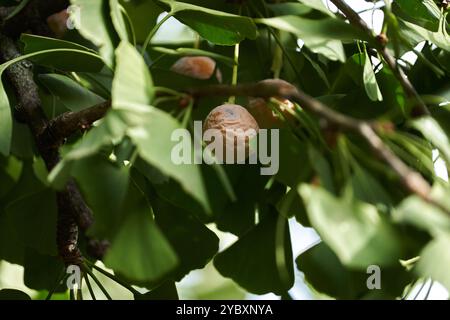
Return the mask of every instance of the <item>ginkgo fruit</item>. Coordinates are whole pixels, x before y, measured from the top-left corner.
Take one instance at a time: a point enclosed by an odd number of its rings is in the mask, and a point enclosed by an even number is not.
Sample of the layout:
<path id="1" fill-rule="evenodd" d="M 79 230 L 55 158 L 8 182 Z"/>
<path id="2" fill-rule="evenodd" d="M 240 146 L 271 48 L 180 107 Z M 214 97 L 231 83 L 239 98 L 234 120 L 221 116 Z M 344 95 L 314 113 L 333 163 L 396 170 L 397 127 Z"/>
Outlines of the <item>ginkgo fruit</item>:
<path id="1" fill-rule="evenodd" d="M 220 134 L 223 140 L 223 152 L 232 152 L 235 156 L 239 148 L 245 148 L 245 157 L 249 157 L 249 147 L 251 139 L 255 137 L 259 130 L 259 125 L 253 116 L 242 106 L 234 104 L 223 104 L 213 109 L 208 115 L 205 120 L 203 127 L 204 132 L 210 129 L 216 129 Z"/>
<path id="2" fill-rule="evenodd" d="M 70 17 L 70 16 L 67 10 L 65 9 L 48 17 L 47 19 L 47 23 L 50 28 L 53 32 L 57 38 L 62 38 L 68 29 L 67 23 Z"/>
<path id="3" fill-rule="evenodd" d="M 289 100 L 281 97 L 273 97 L 272 102 L 276 104 L 276 107 L 281 115 L 276 112 L 270 107 L 265 99 L 260 98 L 250 97 L 249 100 L 249 110 L 258 122 L 261 128 L 274 128 L 283 126 L 283 120 L 289 121 L 294 120 L 293 112 L 295 112 L 295 104 Z M 276 85 L 278 88 L 292 90 L 296 88 L 286 81 L 279 79 L 268 79 L 258 82 L 262 84 Z"/>
<path id="4" fill-rule="evenodd" d="M 213 75 L 216 68 L 216 62 L 212 59 L 208 57 L 202 56 L 191 56 L 187 57 L 183 57 L 176 61 L 171 68 L 171 70 L 179 74 L 193 78 L 197 79 L 204 80 L 210 79 Z"/>

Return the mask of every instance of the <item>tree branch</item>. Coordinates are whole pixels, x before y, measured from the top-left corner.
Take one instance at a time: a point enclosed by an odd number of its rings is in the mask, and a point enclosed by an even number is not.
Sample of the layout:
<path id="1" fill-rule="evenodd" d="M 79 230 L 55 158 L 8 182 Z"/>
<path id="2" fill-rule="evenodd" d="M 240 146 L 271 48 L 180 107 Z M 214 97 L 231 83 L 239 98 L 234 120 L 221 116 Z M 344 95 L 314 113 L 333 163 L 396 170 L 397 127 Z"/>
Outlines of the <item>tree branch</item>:
<path id="1" fill-rule="evenodd" d="M 6 74 L 16 94 L 18 103 L 15 109 L 15 116 L 28 125 L 34 137 L 38 150 L 44 161 L 48 170 L 51 171 L 60 160 L 58 146 L 48 146 L 43 138 L 42 134 L 48 126 L 49 122 L 43 111 L 37 85 L 34 81 L 31 62 L 24 61 L 15 64 L 11 66 L 6 70 Z M 72 264 L 75 262 L 81 262 L 81 254 L 77 246 L 78 229 L 77 224 L 82 230 L 86 230 L 93 222 L 92 213 L 84 201 L 74 181 L 70 180 L 64 188 L 57 193 L 58 221 L 58 232 L 57 237 L 59 253 L 66 264 Z M 10 38 L 0 33 L 0 58 L 5 62 L 21 55 L 14 41 Z"/>
<path id="2" fill-rule="evenodd" d="M 344 0 L 331 0 L 340 11 L 342 11 L 351 24 L 359 28 L 376 40 L 377 46 L 377 50 L 383 58 L 388 66 L 392 71 L 400 83 L 406 95 L 416 104 L 413 110 L 414 116 L 428 115 L 429 111 L 426 105 L 423 101 L 403 70 L 398 64 L 396 58 L 390 54 L 386 46 L 386 37 L 376 36 L 373 31 L 360 16 L 357 12 L 355 12 Z"/>
<path id="3" fill-rule="evenodd" d="M 76 132 L 80 130 L 86 130 L 96 121 L 100 119 L 104 116 L 111 106 L 111 101 L 106 101 L 99 104 L 77 112 L 66 112 L 51 120 L 47 125 L 42 135 L 45 140 L 47 145 L 53 146 L 60 145 L 64 139 L 69 137 Z"/>
<path id="4" fill-rule="evenodd" d="M 434 199 L 430 197 L 431 186 L 420 174 L 409 167 L 393 152 L 384 143 L 377 133 L 378 124 L 370 121 L 366 121 L 353 118 L 334 111 L 318 100 L 310 96 L 293 86 L 283 81 L 277 80 L 266 80 L 255 84 L 240 85 L 236 86 L 218 85 L 209 86 L 187 90 L 193 97 L 220 96 L 231 96 L 229 95 L 259 97 L 267 99 L 271 97 L 282 97 L 298 103 L 303 109 L 312 113 L 345 131 L 349 131 L 355 133 L 364 138 L 375 154 L 381 159 L 396 173 L 405 189 L 410 193 L 415 194 L 427 202 L 435 206 L 450 215 L 450 210 Z"/>
<path id="5" fill-rule="evenodd" d="M 255 84 L 243 84 L 235 86 L 223 85 L 215 85 L 192 88 L 184 90 L 194 98 L 213 96 L 247 96 L 264 98 L 281 97 L 297 102 L 303 109 L 312 113 L 345 131 L 351 131 L 363 137 L 375 154 L 387 164 L 398 176 L 402 184 L 408 192 L 417 195 L 427 202 L 433 204 L 450 215 L 449 210 L 430 197 L 431 186 L 420 174 L 409 167 L 388 148 L 376 132 L 379 126 L 373 122 L 356 119 L 337 112 L 290 84 L 280 80 L 265 80 Z M 111 105 L 110 101 L 105 102 L 78 112 L 68 112 L 54 119 L 46 129 L 58 140 L 69 137 L 70 135 L 104 116 Z"/>

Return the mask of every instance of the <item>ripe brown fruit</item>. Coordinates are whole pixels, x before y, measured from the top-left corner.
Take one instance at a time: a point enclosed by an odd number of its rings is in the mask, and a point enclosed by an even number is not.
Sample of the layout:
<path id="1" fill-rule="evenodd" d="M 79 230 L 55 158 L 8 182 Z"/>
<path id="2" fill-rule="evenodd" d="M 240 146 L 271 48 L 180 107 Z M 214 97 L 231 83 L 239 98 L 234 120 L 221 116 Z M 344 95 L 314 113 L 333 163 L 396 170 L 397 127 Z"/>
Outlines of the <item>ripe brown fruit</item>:
<path id="1" fill-rule="evenodd" d="M 52 15 L 47 18 L 47 23 L 50 28 L 53 32 L 57 38 L 62 38 L 68 29 L 67 25 L 67 21 L 71 17 L 66 9 Z"/>
<path id="2" fill-rule="evenodd" d="M 187 76 L 192 78 L 204 80 L 211 78 L 216 68 L 216 62 L 212 59 L 208 57 L 202 56 L 193 56 L 191 57 L 183 57 L 176 61 L 171 68 L 171 70 L 179 74 Z"/>
<path id="3" fill-rule="evenodd" d="M 238 142 L 242 138 L 245 142 L 245 154 L 247 158 L 249 154 L 249 140 L 254 137 L 259 130 L 258 124 L 251 114 L 243 106 L 232 104 L 224 104 L 213 109 L 206 118 L 203 126 L 203 130 L 214 129 L 219 130 L 223 138 L 224 149 L 225 153 L 231 151 L 231 146 L 233 147 L 235 156 L 238 146 Z M 251 131 L 245 131 L 254 129 L 254 134 L 249 134 Z"/>
<path id="4" fill-rule="evenodd" d="M 276 101 L 278 110 L 282 112 L 283 116 L 282 117 L 274 112 L 269 106 L 265 99 L 259 98 L 249 98 L 249 109 L 251 113 L 256 119 L 260 125 L 261 128 L 278 128 L 284 125 L 282 118 L 284 118 L 288 121 L 295 121 L 295 118 L 292 113 L 294 112 L 295 106 L 290 100 L 279 97 L 273 97 Z M 278 89 L 287 91 L 296 90 L 294 86 L 287 82 L 283 80 L 279 79 L 267 79 L 259 82 L 259 83 L 273 86 L 277 86 Z"/>

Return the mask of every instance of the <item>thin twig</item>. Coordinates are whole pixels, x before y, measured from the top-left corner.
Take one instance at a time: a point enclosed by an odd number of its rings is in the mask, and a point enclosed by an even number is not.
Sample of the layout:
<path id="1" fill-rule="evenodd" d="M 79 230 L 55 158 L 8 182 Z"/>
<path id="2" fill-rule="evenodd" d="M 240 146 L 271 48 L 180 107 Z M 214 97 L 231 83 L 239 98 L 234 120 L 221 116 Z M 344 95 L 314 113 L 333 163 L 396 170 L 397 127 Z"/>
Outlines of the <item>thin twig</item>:
<path id="1" fill-rule="evenodd" d="M 428 115 L 429 111 L 427 107 L 410 81 L 401 67 L 399 66 L 395 57 L 391 55 L 386 46 L 385 39 L 382 37 L 377 37 L 374 32 L 366 23 L 357 12 L 352 9 L 344 0 L 331 0 L 340 11 L 342 11 L 351 24 L 357 27 L 374 39 L 377 46 L 377 50 L 383 58 L 388 66 L 392 71 L 400 83 L 407 97 L 415 103 L 415 116 Z"/>
<path id="2" fill-rule="evenodd" d="M 437 207 L 441 210 L 450 215 L 450 210 L 434 199 L 430 197 L 431 188 L 430 184 L 417 172 L 406 165 L 383 141 L 379 136 L 377 132 L 381 126 L 375 122 L 356 119 L 337 112 L 316 99 L 308 95 L 302 91 L 287 83 L 273 80 L 267 80 L 254 84 L 244 84 L 236 86 L 218 85 L 208 86 L 200 88 L 195 88 L 187 91 L 194 97 L 215 96 L 227 96 L 231 95 L 259 97 L 268 99 L 271 97 L 282 97 L 298 103 L 303 109 L 312 113 L 331 124 L 345 131 L 349 131 L 357 134 L 364 138 L 375 154 L 394 170 L 402 184 L 408 192 L 415 194 L 427 202 Z"/>
<path id="3" fill-rule="evenodd" d="M 276 80 L 267 80 L 254 84 L 243 84 L 234 86 L 226 85 L 213 85 L 188 89 L 185 91 L 195 98 L 210 96 L 244 96 L 259 97 L 269 99 L 272 97 L 282 97 L 296 102 L 304 109 L 310 112 L 345 131 L 351 131 L 363 137 L 375 154 L 394 170 L 407 191 L 417 195 L 425 201 L 435 206 L 450 215 L 450 210 L 430 197 L 431 187 L 429 183 L 417 172 L 406 165 L 383 141 L 379 136 L 377 132 L 379 126 L 375 123 L 371 121 L 366 121 L 353 118 L 340 113 L 330 108 L 318 100 L 308 95 L 287 82 Z M 70 119 L 76 123 L 79 119 L 89 117 L 88 113 L 92 110 L 93 114 L 96 114 L 96 106 L 76 113 L 71 113 Z"/>

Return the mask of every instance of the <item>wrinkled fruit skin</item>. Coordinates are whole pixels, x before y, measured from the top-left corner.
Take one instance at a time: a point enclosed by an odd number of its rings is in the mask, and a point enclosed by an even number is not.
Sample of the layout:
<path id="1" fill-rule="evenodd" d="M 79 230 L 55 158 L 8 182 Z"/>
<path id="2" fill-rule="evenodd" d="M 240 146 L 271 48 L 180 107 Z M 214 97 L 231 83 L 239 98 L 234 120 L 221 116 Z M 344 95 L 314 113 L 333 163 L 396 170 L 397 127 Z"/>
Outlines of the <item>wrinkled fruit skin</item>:
<path id="1" fill-rule="evenodd" d="M 236 155 L 238 136 L 244 137 L 245 134 L 233 131 L 233 135 L 227 134 L 227 130 L 235 130 L 240 129 L 244 132 L 252 128 L 257 133 L 259 130 L 259 125 L 251 114 L 243 107 L 239 105 L 229 104 L 224 104 L 213 109 L 209 114 L 205 120 L 203 128 L 204 132 L 209 129 L 215 129 L 220 130 L 223 138 L 224 148 L 224 152 L 226 146 L 233 146 L 235 154 Z M 246 158 L 249 154 L 249 139 L 253 136 L 250 136 L 245 139 L 245 144 Z"/>
<path id="2" fill-rule="evenodd" d="M 50 28 L 53 32 L 57 38 L 62 38 L 68 29 L 67 26 L 67 22 L 70 16 L 66 9 L 60 12 L 52 15 L 47 18 L 47 23 Z"/>
<path id="3" fill-rule="evenodd" d="M 179 74 L 193 78 L 202 80 L 206 80 L 211 78 L 214 73 L 216 66 L 216 62 L 212 59 L 208 57 L 200 56 L 194 56 L 192 57 L 183 57 L 178 60 L 174 64 L 171 68 L 171 70 Z"/>

